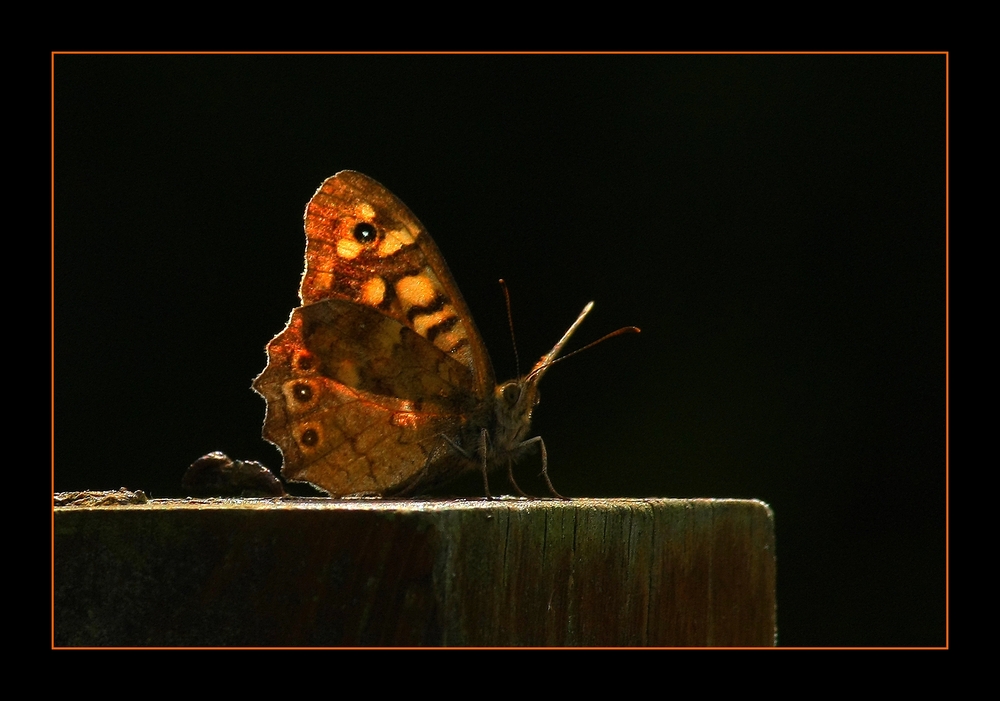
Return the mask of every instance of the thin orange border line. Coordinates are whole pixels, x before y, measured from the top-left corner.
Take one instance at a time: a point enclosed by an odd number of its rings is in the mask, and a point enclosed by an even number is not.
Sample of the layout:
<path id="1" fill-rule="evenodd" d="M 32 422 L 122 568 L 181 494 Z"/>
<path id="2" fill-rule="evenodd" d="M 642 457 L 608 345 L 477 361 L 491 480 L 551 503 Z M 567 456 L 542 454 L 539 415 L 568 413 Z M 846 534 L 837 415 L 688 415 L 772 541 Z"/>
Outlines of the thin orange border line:
<path id="1" fill-rule="evenodd" d="M 326 52 L 290 51 L 51 51 L 50 78 L 50 372 L 50 439 L 51 443 L 50 486 L 53 496 L 50 517 L 50 555 L 51 647 L 55 650 L 54 569 L 54 545 L 55 399 L 55 250 L 55 56 L 60 55 L 581 55 L 902 55 L 943 55 L 945 59 L 945 401 L 945 642 L 944 648 L 933 646 L 909 647 L 799 647 L 749 648 L 742 649 L 890 650 L 894 649 L 923 650 L 950 649 L 950 51 L 937 51 L 593 51 L 469 51 L 465 52 L 431 51 L 330 51 Z M 58 649 L 178 649 L 160 648 L 82 647 Z M 279 649 L 273 648 L 242 647 L 238 648 L 191 647 L 186 649 Z M 658 648 L 663 649 L 738 649 L 734 648 Z M 356 648 L 293 648 L 280 649 L 360 649 Z M 371 649 L 427 649 L 423 648 L 366 648 Z M 606 648 L 571 648 L 576 649 L 610 649 Z"/>
<path id="2" fill-rule="evenodd" d="M 945 630 L 945 649 L 950 647 L 950 81 L 950 72 L 949 55 L 946 51 L 945 56 L 945 220 L 945 395 L 945 546 L 945 607 L 946 611 Z"/>
<path id="3" fill-rule="evenodd" d="M 55 621 L 54 598 L 55 587 L 54 522 L 54 512 L 55 428 L 55 320 L 54 316 L 55 300 L 55 273 L 54 269 L 55 229 L 54 203 L 55 197 L 55 85 L 55 53 L 51 56 L 50 111 L 51 140 L 50 161 L 50 362 L 50 390 L 51 394 L 50 417 L 51 460 L 50 481 L 52 500 L 50 529 L 51 541 L 50 555 L 51 559 L 50 573 L 51 585 L 50 589 L 52 613 L 51 620 L 51 637 L 52 647 L 55 648 Z"/>
<path id="4" fill-rule="evenodd" d="M 234 55 L 252 55 L 256 56 L 273 55 L 452 55 L 456 56 L 477 55 L 521 55 L 544 56 L 581 55 L 768 55 L 778 56 L 799 55 L 943 55 L 947 58 L 950 53 L 946 50 L 908 51 L 805 51 L 652 51 L 512 51 L 445 51 L 440 51 L 53 51 L 51 56 L 62 55 L 198 55 L 206 56 L 213 55 L 229 56 Z"/>
<path id="5" fill-rule="evenodd" d="M 340 50 L 320 51 L 273 51 L 269 50 L 225 51 L 179 51 L 137 50 L 133 51 L 97 50 L 90 51 L 54 50 L 52 55 L 948 55 L 948 50 L 797 50 L 711 51 L 636 50 L 630 51 L 604 50 L 580 50 L 558 51 L 530 50 L 437 50 L 415 51 L 402 50 L 394 51 L 377 50 L 365 51 Z"/>

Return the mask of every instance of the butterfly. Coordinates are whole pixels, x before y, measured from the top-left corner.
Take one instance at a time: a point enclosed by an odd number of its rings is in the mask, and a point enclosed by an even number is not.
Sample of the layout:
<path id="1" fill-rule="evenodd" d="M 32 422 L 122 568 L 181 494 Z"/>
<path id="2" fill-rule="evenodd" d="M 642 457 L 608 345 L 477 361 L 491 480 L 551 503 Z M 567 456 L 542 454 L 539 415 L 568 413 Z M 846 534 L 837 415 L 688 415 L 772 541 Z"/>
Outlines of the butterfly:
<path id="1" fill-rule="evenodd" d="M 376 181 L 358 172 L 342 171 L 325 181 L 311 199 L 305 212 L 306 254 L 300 289 L 301 306 L 293 310 L 285 328 L 267 344 L 268 364 L 252 386 L 267 402 L 263 434 L 283 455 L 282 474 L 290 481 L 307 482 L 333 496 L 413 494 L 441 484 L 469 470 L 482 472 L 486 497 L 490 496 L 487 472 L 505 466 L 512 486 L 523 495 L 513 478 L 512 466 L 520 454 L 537 446 L 541 453 L 542 475 L 552 495 L 559 496 L 548 477 L 546 449 L 541 437 L 528 437 L 532 412 L 538 401 L 538 382 L 593 306 L 590 302 L 558 343 L 522 378 L 497 384 L 491 360 L 469 310 L 437 246 L 407 206 Z"/>

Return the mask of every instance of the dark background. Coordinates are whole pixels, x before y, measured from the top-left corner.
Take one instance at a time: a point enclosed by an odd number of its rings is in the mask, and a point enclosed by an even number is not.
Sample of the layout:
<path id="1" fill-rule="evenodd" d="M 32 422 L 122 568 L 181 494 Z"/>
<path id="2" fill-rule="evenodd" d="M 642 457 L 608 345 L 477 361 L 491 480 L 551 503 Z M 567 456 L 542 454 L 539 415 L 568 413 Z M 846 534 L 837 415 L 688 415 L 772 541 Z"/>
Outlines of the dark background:
<path id="1" fill-rule="evenodd" d="M 501 378 L 515 374 L 499 278 L 509 281 L 523 367 L 549 349 L 589 299 L 597 305 L 570 348 L 624 325 L 638 325 L 643 334 L 615 339 L 555 367 L 546 377 L 533 428 L 546 439 L 553 481 L 568 496 L 753 497 L 769 502 L 776 514 L 780 645 L 942 645 L 945 640 L 945 57 L 941 55 L 685 56 L 57 56 L 55 60 L 55 490 L 141 488 L 154 497 L 178 496 L 185 466 L 212 449 L 279 468 L 281 455 L 259 437 L 265 404 L 249 387 L 265 364 L 264 344 L 281 329 L 296 301 L 304 247 L 302 213 L 323 179 L 347 167 L 377 178 L 409 205 L 434 236 L 474 314 Z M 536 491 L 537 458 L 528 458 L 517 472 Z"/>

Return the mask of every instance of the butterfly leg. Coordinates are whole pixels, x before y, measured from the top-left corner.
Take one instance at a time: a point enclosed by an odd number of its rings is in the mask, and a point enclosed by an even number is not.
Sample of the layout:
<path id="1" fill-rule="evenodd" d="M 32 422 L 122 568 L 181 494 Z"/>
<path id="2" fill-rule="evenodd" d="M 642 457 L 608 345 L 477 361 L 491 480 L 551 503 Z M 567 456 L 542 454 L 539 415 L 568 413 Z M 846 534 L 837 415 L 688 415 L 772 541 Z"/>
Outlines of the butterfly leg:
<path id="1" fill-rule="evenodd" d="M 522 443 L 520 447 L 526 447 L 532 443 L 539 443 L 542 461 L 542 476 L 551 494 L 560 499 L 569 500 L 556 491 L 549 477 L 547 470 L 547 453 L 542 436 L 537 436 Z"/>
<path id="2" fill-rule="evenodd" d="M 487 467 L 487 451 L 488 433 L 485 428 L 481 430 L 479 451 L 481 456 L 481 469 L 483 478 L 485 495 L 486 499 L 492 500 L 488 484 Z"/>
<path id="3" fill-rule="evenodd" d="M 512 459 L 508 459 L 507 463 L 508 469 L 508 474 L 509 480 L 511 484 L 520 496 L 527 498 L 529 498 L 529 495 L 522 491 L 516 482 L 514 478 L 513 471 L 513 465 L 514 461 Z"/>

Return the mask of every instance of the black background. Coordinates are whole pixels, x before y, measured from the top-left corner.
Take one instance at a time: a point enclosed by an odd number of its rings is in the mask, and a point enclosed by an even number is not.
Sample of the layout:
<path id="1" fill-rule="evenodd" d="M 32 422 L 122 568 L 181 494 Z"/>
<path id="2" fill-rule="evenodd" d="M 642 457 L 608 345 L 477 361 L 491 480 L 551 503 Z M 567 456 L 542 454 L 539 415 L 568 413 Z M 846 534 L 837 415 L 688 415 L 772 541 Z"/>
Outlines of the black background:
<path id="1" fill-rule="evenodd" d="M 264 344 L 281 329 L 296 301 L 304 247 L 302 213 L 323 179 L 347 167 L 373 176 L 408 204 L 434 236 L 474 314 L 501 378 L 514 375 L 514 360 L 498 277 L 509 281 L 522 368 L 549 349 L 589 299 L 597 302 L 570 349 L 626 324 L 642 327 L 642 334 L 615 339 L 555 367 L 545 378 L 533 428 L 546 439 L 553 481 L 568 496 L 755 497 L 773 506 L 777 526 L 780 645 L 942 645 L 945 641 L 945 64 L 944 55 L 612 56 L 143 56 L 61 55 L 55 57 L 55 490 L 141 488 L 154 497 L 181 496 L 180 478 L 189 462 L 212 449 L 279 468 L 281 455 L 259 437 L 265 402 L 248 387 L 265 363 Z M 536 490 L 537 457 L 521 463 L 518 480 Z M 476 480 L 453 490 L 476 494 Z"/>

